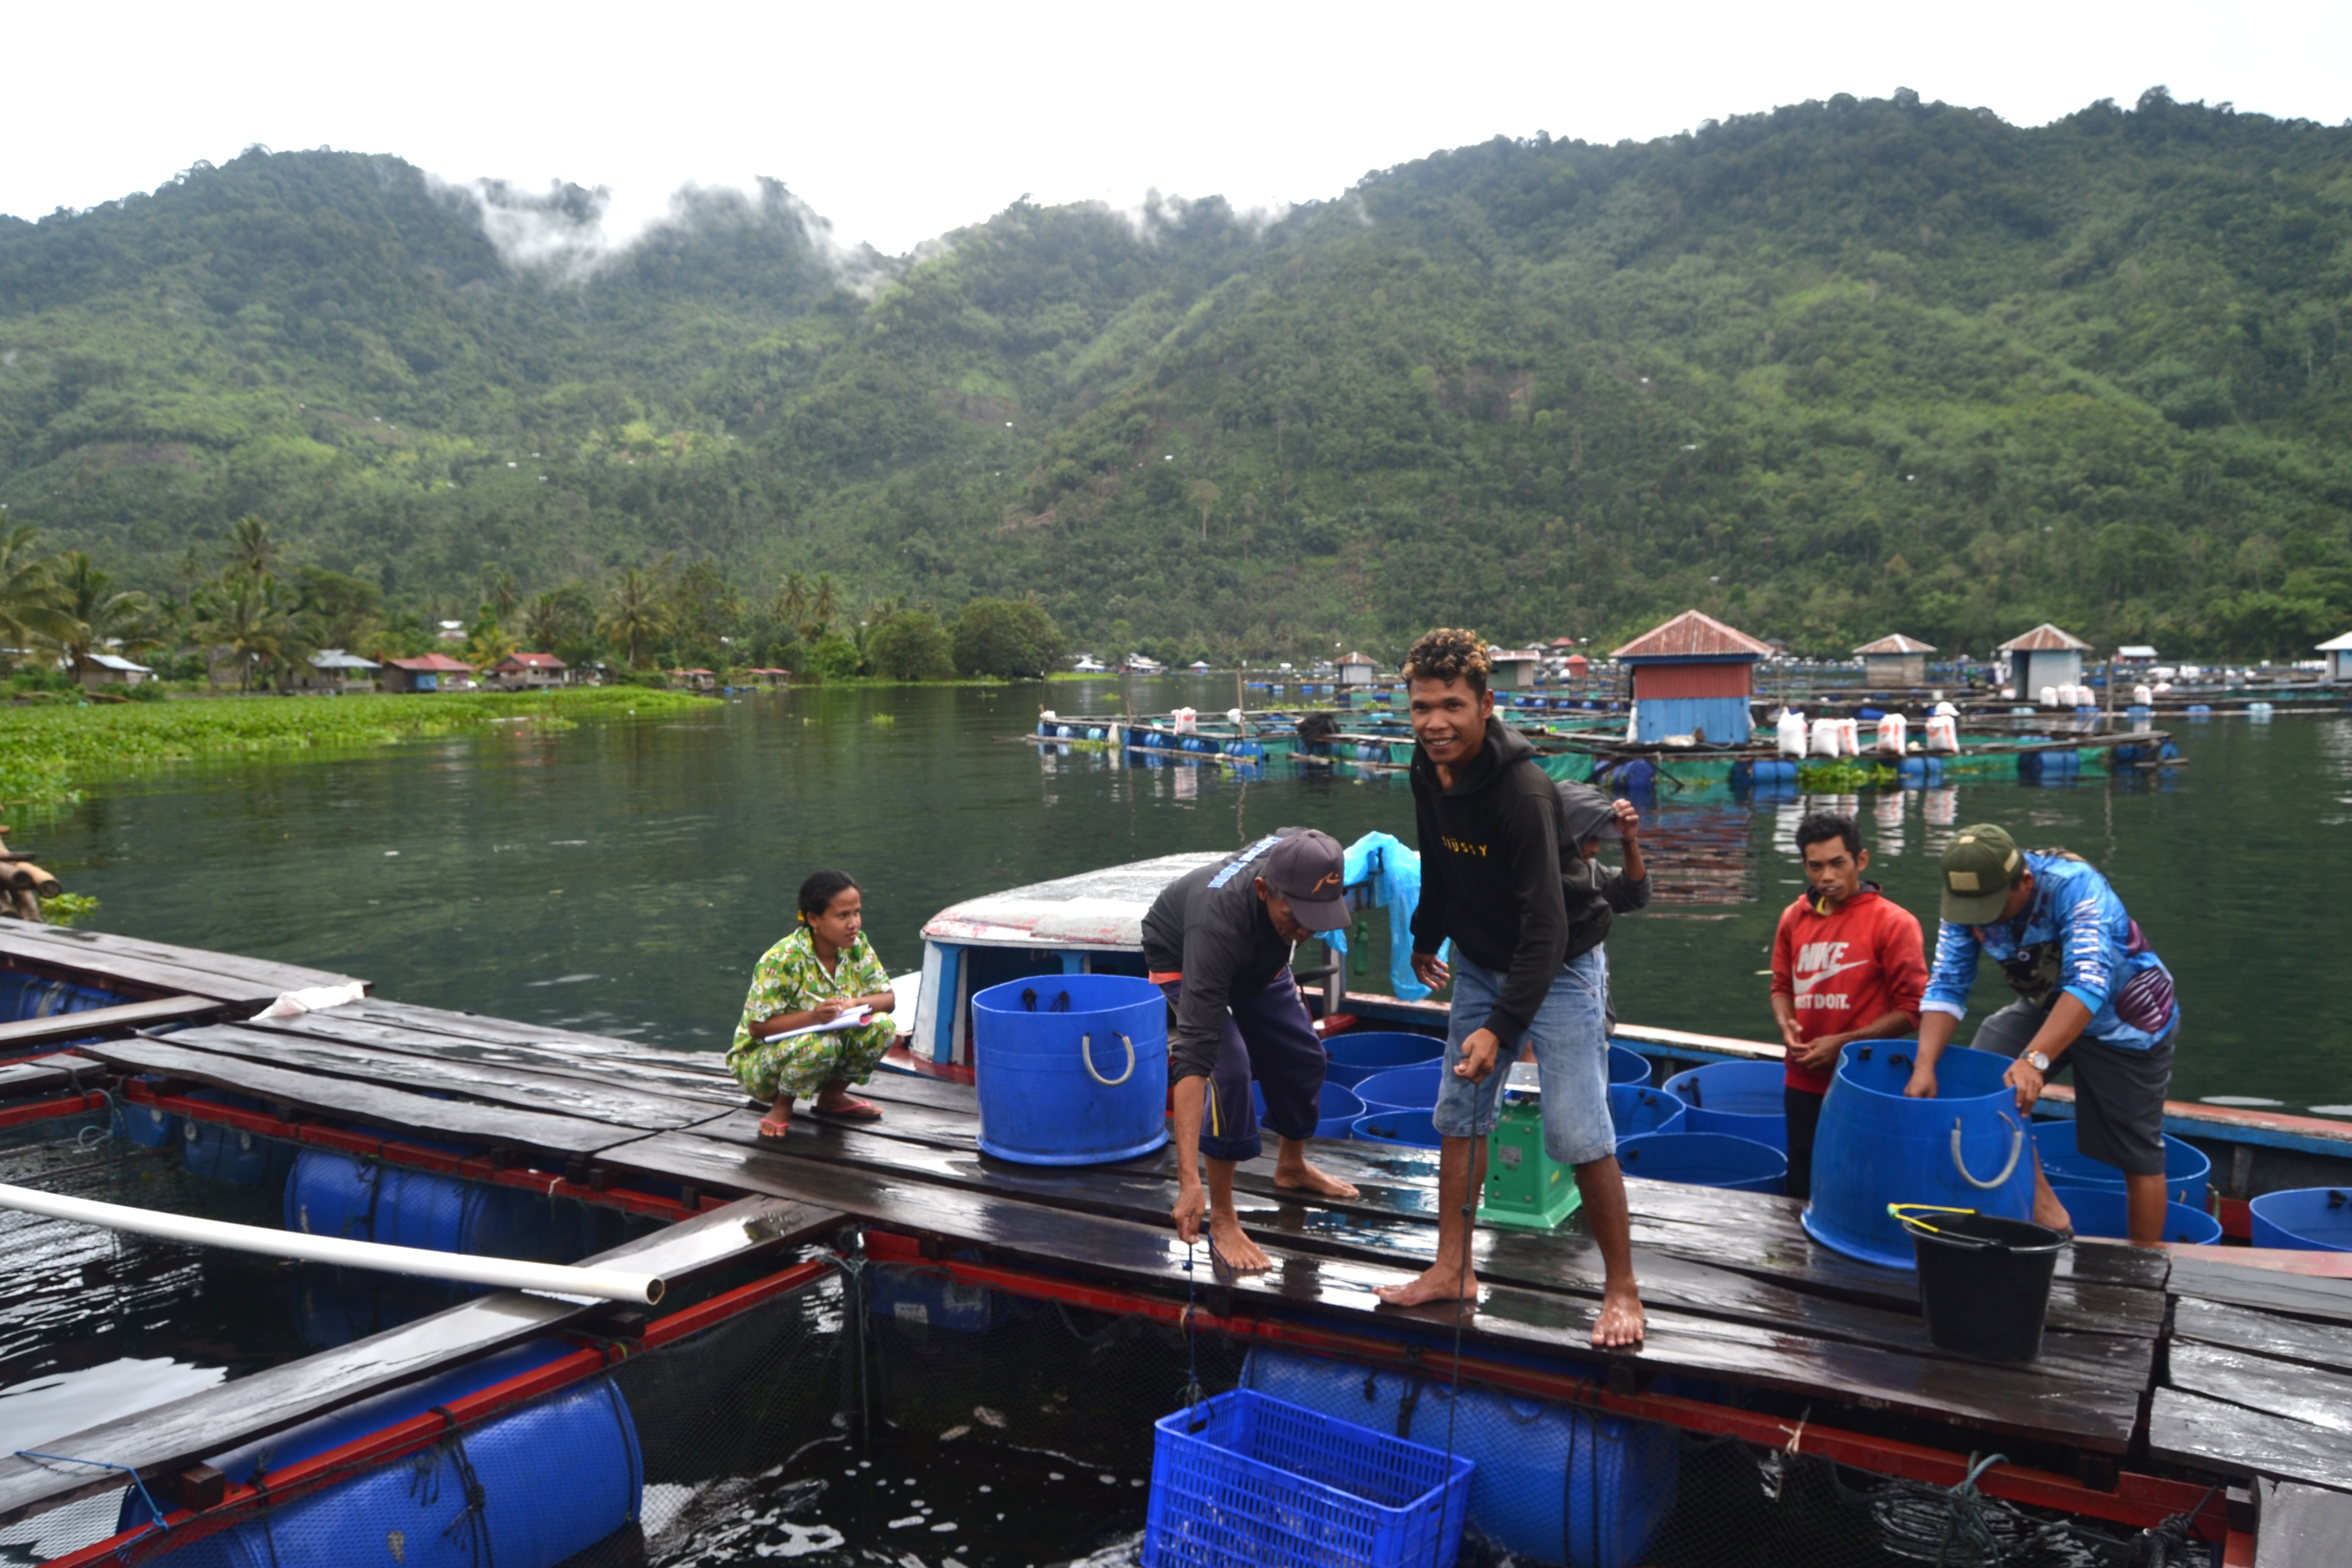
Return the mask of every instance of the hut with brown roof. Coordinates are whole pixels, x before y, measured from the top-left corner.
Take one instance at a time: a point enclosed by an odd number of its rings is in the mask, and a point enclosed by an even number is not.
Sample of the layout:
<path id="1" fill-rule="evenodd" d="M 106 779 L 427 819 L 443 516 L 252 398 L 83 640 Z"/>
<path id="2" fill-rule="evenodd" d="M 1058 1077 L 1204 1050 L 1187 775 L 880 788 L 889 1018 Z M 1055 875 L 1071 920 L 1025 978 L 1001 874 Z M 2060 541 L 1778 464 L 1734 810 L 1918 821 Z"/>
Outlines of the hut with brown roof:
<path id="1" fill-rule="evenodd" d="M 1612 656 L 1633 669 L 1633 710 L 1627 738 L 1640 743 L 1686 736 L 1706 742 L 1745 744 L 1752 736 L 1753 666 L 1772 652 L 1767 644 L 1692 608 L 1615 650 Z"/>
<path id="2" fill-rule="evenodd" d="M 1902 634 L 1893 634 L 1853 649 L 1862 659 L 1865 679 L 1876 688 L 1915 687 L 1926 684 L 1926 657 L 1937 651 L 1934 647 Z"/>
<path id="3" fill-rule="evenodd" d="M 2047 622 L 2000 646 L 1998 651 L 2009 657 L 2013 689 L 2019 701 L 2037 701 L 2036 694 L 2043 689 L 2080 684 L 2083 679 L 2083 657 L 2091 645 Z"/>

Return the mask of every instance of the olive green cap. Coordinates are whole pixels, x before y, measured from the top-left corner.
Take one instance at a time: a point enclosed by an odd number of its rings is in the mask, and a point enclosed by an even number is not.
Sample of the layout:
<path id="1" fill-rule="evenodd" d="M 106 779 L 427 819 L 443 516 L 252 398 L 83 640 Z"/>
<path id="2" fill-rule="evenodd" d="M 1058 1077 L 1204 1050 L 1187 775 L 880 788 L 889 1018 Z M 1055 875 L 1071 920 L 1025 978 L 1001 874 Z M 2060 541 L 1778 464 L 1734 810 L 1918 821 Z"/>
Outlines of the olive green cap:
<path id="1" fill-rule="evenodd" d="M 2024 868 L 2024 858 L 2008 831 L 1992 824 L 1961 827 L 1941 858 L 1943 887 L 1940 911 L 1943 920 L 1957 924 L 1977 926 L 1991 924 L 2002 917 L 2011 889 Z"/>

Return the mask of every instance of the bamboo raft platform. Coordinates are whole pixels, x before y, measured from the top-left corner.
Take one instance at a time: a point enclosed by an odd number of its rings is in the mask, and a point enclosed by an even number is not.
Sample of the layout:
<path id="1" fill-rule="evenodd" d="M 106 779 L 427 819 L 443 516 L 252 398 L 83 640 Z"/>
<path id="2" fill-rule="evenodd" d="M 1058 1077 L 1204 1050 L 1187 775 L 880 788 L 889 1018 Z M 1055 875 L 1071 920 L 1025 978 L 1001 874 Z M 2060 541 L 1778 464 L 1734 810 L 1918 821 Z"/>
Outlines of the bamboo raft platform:
<path id="1" fill-rule="evenodd" d="M 913 1071 L 876 1075 L 882 1121 L 853 1128 L 803 1113 L 781 1145 L 757 1137 L 757 1118 L 719 1058 L 376 998 L 264 1022 L 246 1019 L 281 992 L 346 981 L 317 971 L 95 933 L 0 923 L 0 966 L 105 983 L 133 999 L 118 1006 L 5 1026 L 21 1058 L 0 1066 L 0 1126 L 80 1113 L 115 1100 L 310 1146 L 363 1151 L 386 1162 L 627 1206 L 674 1223 L 592 1263 L 631 1262 L 682 1277 L 856 1230 L 872 1256 L 921 1258 L 971 1282 L 1180 1321 L 1185 1313 L 1263 1342 L 1334 1346 L 1442 1377 L 1458 1331 L 1463 1370 L 1610 1410 L 1953 1486 L 1983 1452 L 2008 1455 L 1979 1480 L 1986 1494 L 2142 1527 L 2183 1513 L 2249 1564 L 2257 1510 L 2263 1564 L 2340 1563 L 2352 1520 L 2352 1258 L 2079 1242 L 2059 1265 L 2043 1356 L 2029 1367 L 1983 1365 L 1934 1350 L 1923 1332 L 1914 1277 L 1831 1253 L 1805 1234 L 1793 1200 L 1629 1180 L 1649 1338 L 1637 1352 L 1601 1352 L 1588 1343 L 1602 1280 L 1596 1247 L 1582 1234 L 1477 1231 L 1482 1295 L 1473 1311 L 1380 1307 L 1373 1289 L 1416 1275 L 1434 1250 L 1435 1152 L 1362 1144 L 1318 1143 L 1316 1158 L 1362 1190 L 1344 1204 L 1276 1189 L 1270 1159 L 1245 1164 L 1236 1181 L 1243 1221 L 1275 1265 L 1264 1275 L 1216 1275 L 1173 1235 L 1173 1154 L 1087 1168 L 1011 1165 L 980 1154 L 974 1089 Z M 620 1336 L 652 1332 L 605 1305 L 503 1292 L 43 1445 L 131 1465 L 166 1498 L 202 1498 L 196 1459 L 560 1325 Z M 0 1458 L 0 1524 L 121 1484 L 120 1479 L 20 1456 Z M 226 1089 L 263 1110 L 192 1096 Z"/>

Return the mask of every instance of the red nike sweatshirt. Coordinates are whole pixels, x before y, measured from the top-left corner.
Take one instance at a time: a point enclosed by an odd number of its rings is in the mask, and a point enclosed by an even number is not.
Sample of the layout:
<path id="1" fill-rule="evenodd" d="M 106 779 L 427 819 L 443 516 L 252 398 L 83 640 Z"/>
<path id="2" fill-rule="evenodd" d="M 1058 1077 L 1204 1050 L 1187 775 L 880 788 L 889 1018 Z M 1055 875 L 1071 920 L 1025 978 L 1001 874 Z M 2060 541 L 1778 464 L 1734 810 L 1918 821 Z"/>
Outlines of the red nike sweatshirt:
<path id="1" fill-rule="evenodd" d="M 1916 1028 L 1927 974 L 1920 924 L 1911 913 L 1882 897 L 1876 884 L 1865 883 L 1858 895 L 1833 912 L 1822 912 L 1811 892 L 1793 902 L 1780 918 L 1773 948 L 1772 993 L 1793 997 L 1801 1038 L 1809 1040 L 1855 1029 L 1890 1010 L 1900 1010 Z M 1818 1094 L 1828 1092 L 1830 1074 L 1806 1070 L 1791 1057 L 1783 1079 L 1790 1086 Z"/>

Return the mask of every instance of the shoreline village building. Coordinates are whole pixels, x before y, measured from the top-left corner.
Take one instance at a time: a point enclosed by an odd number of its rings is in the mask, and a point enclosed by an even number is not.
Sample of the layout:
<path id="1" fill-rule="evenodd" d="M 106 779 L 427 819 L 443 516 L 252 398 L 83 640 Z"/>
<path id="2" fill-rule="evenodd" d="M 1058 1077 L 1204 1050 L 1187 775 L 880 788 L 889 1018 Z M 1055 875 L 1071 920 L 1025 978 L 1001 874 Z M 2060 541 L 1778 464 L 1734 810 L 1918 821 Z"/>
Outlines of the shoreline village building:
<path id="1" fill-rule="evenodd" d="M 2326 679 L 2336 682 L 2352 682 L 2352 631 L 2317 645 L 2315 650 L 2327 657 Z"/>
<path id="2" fill-rule="evenodd" d="M 1612 657 L 1632 670 L 1633 702 L 1626 737 L 1634 742 L 1655 742 L 1685 735 L 1710 744 L 1746 744 L 1752 737 L 1753 666 L 1773 651 L 1765 644 L 1693 608 L 1613 651 Z"/>
<path id="3" fill-rule="evenodd" d="M 1544 656 L 1540 648 L 1511 650 L 1489 648 L 1489 686 L 1496 689 L 1516 691 L 1531 690 L 1535 686 Z"/>
<path id="4" fill-rule="evenodd" d="M 1865 679 L 1874 686 L 1911 687 L 1926 685 L 1926 657 L 1938 651 L 1933 647 L 1902 634 L 1893 634 L 1853 649 L 1862 659 Z"/>
<path id="5" fill-rule="evenodd" d="M 381 689 L 393 692 L 430 692 L 455 688 L 454 681 L 473 675 L 472 666 L 436 652 L 412 658 L 388 659 L 382 664 L 378 678 Z"/>
<path id="6" fill-rule="evenodd" d="M 1337 662 L 1339 684 L 1348 686 L 1372 684 L 1378 666 L 1376 661 L 1360 652 L 1352 651 Z"/>
<path id="7" fill-rule="evenodd" d="M 2011 685 L 2018 701 L 2033 702 L 2042 689 L 2080 685 L 2083 680 L 2083 655 L 2090 649 L 2090 645 L 2050 623 L 2045 623 L 1999 647 L 1997 651 L 2009 657 Z"/>

